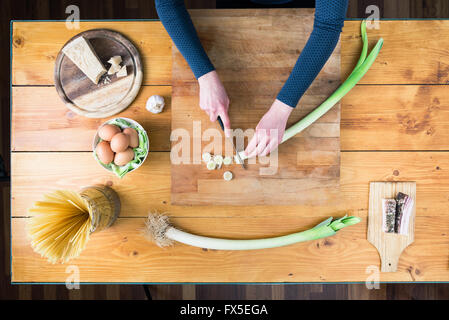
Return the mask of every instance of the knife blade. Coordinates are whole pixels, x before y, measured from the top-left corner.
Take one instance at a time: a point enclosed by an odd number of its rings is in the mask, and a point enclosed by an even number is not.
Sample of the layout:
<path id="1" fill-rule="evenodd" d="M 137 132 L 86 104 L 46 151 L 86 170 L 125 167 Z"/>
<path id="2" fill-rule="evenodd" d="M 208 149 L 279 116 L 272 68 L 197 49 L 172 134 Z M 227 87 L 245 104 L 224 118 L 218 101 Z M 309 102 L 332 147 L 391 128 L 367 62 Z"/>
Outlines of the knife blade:
<path id="1" fill-rule="evenodd" d="M 240 164 L 241 164 L 242 168 L 246 170 L 246 167 L 243 160 L 241 158 L 235 147 L 234 142 L 232 137 L 228 138 L 228 141 L 229 139 L 233 147 L 233 149 L 238 159 Z M 219 117 L 218 115 L 217 120 L 220 126 L 223 131 L 224 133 L 225 131 L 224 125 L 220 116 Z"/>

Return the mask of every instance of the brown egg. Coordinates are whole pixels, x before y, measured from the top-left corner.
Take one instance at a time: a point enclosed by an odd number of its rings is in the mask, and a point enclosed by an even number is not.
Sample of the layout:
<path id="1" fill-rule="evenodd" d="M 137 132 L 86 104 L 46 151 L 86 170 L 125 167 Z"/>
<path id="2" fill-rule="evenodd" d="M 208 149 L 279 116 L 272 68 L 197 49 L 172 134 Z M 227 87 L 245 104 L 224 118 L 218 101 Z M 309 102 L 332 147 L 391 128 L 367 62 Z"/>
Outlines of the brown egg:
<path id="1" fill-rule="evenodd" d="M 116 153 L 116 154 L 114 158 L 114 163 L 119 166 L 121 166 L 125 165 L 131 161 L 134 157 L 134 153 L 133 149 L 129 148 L 125 150 L 126 151 Z"/>
<path id="2" fill-rule="evenodd" d="M 124 134 L 128 135 L 130 140 L 129 145 L 130 147 L 135 148 L 139 146 L 139 139 L 138 134 L 136 130 L 132 128 L 125 128 L 123 131 Z"/>
<path id="3" fill-rule="evenodd" d="M 116 152 L 120 152 L 124 151 L 128 148 L 129 144 L 129 136 L 123 133 L 116 133 L 118 134 L 114 135 L 110 143 L 112 151 Z"/>
<path id="4" fill-rule="evenodd" d="M 107 124 L 103 126 L 98 130 L 98 134 L 101 139 L 107 141 L 111 141 L 114 135 L 121 132 L 121 129 L 117 126 L 109 124 Z"/>
<path id="5" fill-rule="evenodd" d="M 106 141 L 101 141 L 101 142 L 97 144 L 95 151 L 100 161 L 105 164 L 108 164 L 112 162 L 114 158 L 114 154 L 108 142 Z"/>

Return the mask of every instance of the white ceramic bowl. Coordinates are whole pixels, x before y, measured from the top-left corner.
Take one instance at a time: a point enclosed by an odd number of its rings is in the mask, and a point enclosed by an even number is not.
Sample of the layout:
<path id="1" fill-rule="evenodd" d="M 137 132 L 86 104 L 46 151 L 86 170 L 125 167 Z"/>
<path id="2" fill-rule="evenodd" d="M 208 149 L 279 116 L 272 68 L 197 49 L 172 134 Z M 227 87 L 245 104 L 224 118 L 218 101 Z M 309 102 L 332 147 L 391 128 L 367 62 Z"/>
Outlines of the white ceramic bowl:
<path id="1" fill-rule="evenodd" d="M 112 170 L 104 166 L 103 165 L 102 163 L 98 161 L 95 155 L 95 150 L 97 145 L 100 141 L 101 140 L 98 134 L 99 129 L 105 125 L 110 123 L 117 119 L 122 119 L 132 124 L 136 127 L 137 127 L 143 131 L 146 137 L 147 145 L 147 152 L 142 162 L 136 167 L 127 172 L 128 173 L 133 171 L 139 168 L 145 161 L 148 155 L 149 151 L 149 142 L 148 135 L 146 131 L 139 123 L 134 120 L 127 118 L 122 117 L 118 117 L 109 120 L 104 123 L 98 128 L 94 138 L 93 141 L 92 147 L 93 151 L 93 155 L 96 161 L 105 169 L 109 172 L 113 172 Z"/>

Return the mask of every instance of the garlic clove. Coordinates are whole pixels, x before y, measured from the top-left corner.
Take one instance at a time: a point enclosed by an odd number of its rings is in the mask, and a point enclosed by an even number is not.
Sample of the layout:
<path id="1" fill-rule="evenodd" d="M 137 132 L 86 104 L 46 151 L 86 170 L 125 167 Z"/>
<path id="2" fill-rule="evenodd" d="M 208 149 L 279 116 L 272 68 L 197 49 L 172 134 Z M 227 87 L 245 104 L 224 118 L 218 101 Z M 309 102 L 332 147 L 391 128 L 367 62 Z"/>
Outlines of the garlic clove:
<path id="1" fill-rule="evenodd" d="M 152 95 L 147 101 L 146 105 L 146 109 L 150 112 L 151 112 L 155 114 L 162 112 L 163 109 L 165 105 L 165 102 L 163 97 L 158 95 Z"/>

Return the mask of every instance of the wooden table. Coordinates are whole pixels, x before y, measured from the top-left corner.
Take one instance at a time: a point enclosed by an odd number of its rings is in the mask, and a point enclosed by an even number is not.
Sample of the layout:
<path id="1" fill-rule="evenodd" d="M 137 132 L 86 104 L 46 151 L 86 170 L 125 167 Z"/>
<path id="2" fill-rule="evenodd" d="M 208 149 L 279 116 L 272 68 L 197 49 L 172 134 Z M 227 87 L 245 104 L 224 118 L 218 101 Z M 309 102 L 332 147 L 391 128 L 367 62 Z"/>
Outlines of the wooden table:
<path id="1" fill-rule="evenodd" d="M 343 282 L 366 281 L 366 268 L 381 265 L 377 251 L 366 239 L 367 225 L 368 186 L 370 181 L 417 181 L 417 209 L 415 242 L 403 252 L 397 272 L 380 274 L 380 281 L 449 281 L 449 89 L 449 21 L 433 21 L 382 21 L 380 30 L 368 30 L 372 45 L 381 35 L 385 40 L 384 47 L 370 71 L 342 102 L 341 135 L 341 190 L 344 201 L 341 207 L 323 206 L 315 207 L 305 206 L 183 207 L 170 205 L 170 166 L 169 155 L 171 75 L 171 41 L 159 21 L 103 21 L 81 22 L 81 30 L 67 30 L 63 22 L 14 22 L 12 42 L 12 282 L 66 282 L 68 264 L 79 266 L 81 282 Z M 91 153 L 91 140 L 98 125 L 104 121 L 79 117 L 64 107 L 53 86 L 53 66 L 56 55 L 67 39 L 84 30 L 104 27 L 122 32 L 138 46 L 144 61 L 144 84 L 136 101 L 122 115 L 136 120 L 149 130 L 152 139 L 150 155 L 143 166 L 121 180 L 108 173 L 95 162 Z M 86 248 L 79 258 L 66 265 L 52 265 L 32 251 L 24 229 L 28 217 L 27 208 L 45 192 L 63 188 L 77 189 L 97 183 L 104 183 L 113 187 L 121 195 L 123 210 L 115 225 L 106 231 L 93 234 Z M 361 217 L 363 222 L 340 231 L 335 237 L 274 249 L 245 252 L 213 251 L 180 245 L 167 249 L 161 249 L 146 241 L 141 234 L 144 219 L 149 210 L 169 212 L 175 224 L 188 231 L 204 235 L 233 238 L 252 238 L 272 236 L 306 229 L 330 216 L 340 216 L 347 213 Z M 346 21 L 341 40 L 342 78 L 346 76 L 355 64 L 361 48 L 359 21 Z M 236 17 L 264 13 L 257 10 L 199 10 L 192 12 L 194 22 L 199 23 L 212 15 L 226 25 L 235 23 Z M 144 110 L 145 99 L 154 94 L 164 95 L 169 103 L 162 115 L 152 115 Z M 278 14 L 296 14 L 290 10 Z M 274 24 L 283 19 L 266 21 Z"/>

